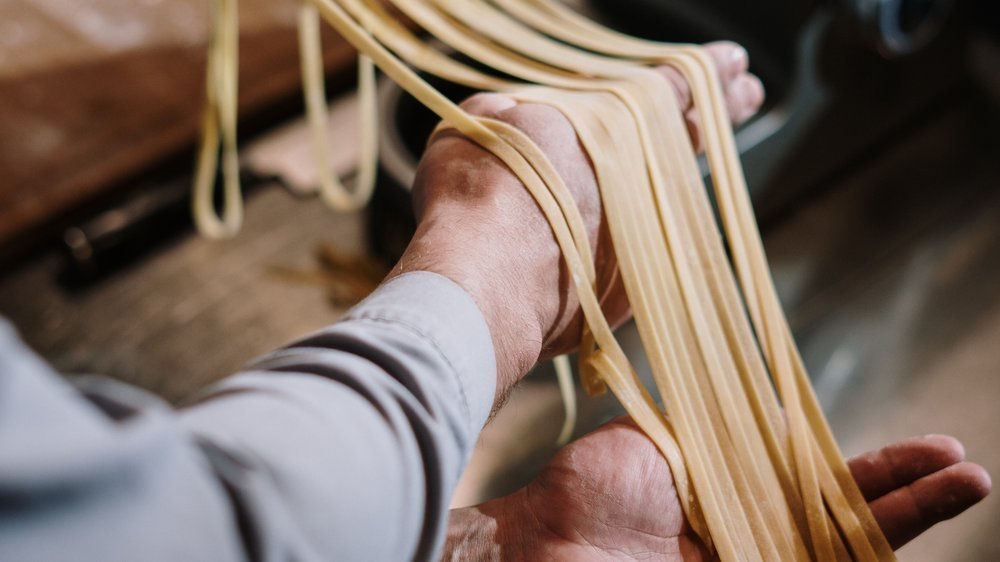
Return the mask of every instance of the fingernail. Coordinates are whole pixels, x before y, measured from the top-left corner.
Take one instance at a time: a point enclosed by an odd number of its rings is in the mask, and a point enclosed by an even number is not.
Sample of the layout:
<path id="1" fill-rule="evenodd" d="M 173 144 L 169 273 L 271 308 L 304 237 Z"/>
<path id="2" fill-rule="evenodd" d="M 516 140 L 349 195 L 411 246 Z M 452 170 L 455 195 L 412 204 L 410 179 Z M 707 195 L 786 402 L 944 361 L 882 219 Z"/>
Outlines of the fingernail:
<path id="1" fill-rule="evenodd" d="M 745 48 L 737 44 L 731 51 L 730 56 L 732 62 L 737 63 L 742 63 L 748 59 L 748 54 Z"/>

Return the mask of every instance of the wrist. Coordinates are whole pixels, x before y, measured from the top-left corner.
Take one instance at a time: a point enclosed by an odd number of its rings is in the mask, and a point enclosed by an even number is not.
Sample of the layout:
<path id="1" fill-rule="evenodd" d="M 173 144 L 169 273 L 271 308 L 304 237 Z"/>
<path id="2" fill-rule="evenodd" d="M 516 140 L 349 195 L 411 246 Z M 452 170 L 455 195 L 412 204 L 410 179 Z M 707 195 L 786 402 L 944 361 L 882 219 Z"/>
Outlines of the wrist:
<path id="1" fill-rule="evenodd" d="M 560 255 L 546 223 L 535 208 L 536 218 L 498 197 L 487 201 L 477 201 L 472 205 L 463 202 L 440 204 L 421 213 L 418 230 L 392 275 L 413 271 L 430 271 L 447 277 L 463 288 L 476 302 L 490 330 L 496 356 L 498 404 L 510 389 L 540 358 L 543 342 L 560 311 L 559 283 Z M 530 224 L 535 219 L 542 224 Z"/>

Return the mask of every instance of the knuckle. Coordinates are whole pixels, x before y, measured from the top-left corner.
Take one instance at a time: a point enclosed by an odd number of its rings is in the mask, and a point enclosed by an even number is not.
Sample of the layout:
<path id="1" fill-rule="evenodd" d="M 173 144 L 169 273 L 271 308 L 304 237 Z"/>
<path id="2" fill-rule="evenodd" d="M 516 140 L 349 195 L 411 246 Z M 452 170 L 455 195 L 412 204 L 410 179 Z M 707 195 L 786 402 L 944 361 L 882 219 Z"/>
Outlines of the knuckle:
<path id="1" fill-rule="evenodd" d="M 462 109 L 471 114 L 481 116 L 491 116 L 510 108 L 516 106 L 516 102 L 507 96 L 501 94 L 489 92 L 481 92 L 471 96 L 459 104 Z"/>
<path id="2" fill-rule="evenodd" d="M 547 139 L 559 139 L 575 133 L 568 119 L 557 109 L 549 105 L 537 103 L 525 103 L 519 104 L 496 115 L 497 119 L 505 122 L 519 129 L 531 138 L 537 142 Z"/>

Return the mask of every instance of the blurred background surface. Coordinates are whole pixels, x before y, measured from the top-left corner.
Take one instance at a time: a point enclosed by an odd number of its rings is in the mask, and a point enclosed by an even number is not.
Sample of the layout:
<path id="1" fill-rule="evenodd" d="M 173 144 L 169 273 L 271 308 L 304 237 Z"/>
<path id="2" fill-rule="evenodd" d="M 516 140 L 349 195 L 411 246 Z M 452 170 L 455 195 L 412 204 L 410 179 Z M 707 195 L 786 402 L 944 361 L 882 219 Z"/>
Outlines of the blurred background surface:
<path id="1" fill-rule="evenodd" d="M 389 83 L 383 83 L 382 169 L 375 201 L 366 212 L 337 216 L 300 192 L 311 181 L 307 134 L 302 131 L 292 2 L 242 1 L 241 98 L 243 163 L 249 192 L 246 226 L 238 238 L 214 243 L 194 236 L 186 210 L 202 82 L 207 13 L 202 1 L 13 0 L 0 7 L 0 311 L 16 324 L 30 345 L 64 372 L 101 372 L 157 392 L 175 403 L 234 370 L 251 357 L 335 320 L 356 293 L 401 252 L 412 228 L 407 186 L 432 119 Z M 851 454 L 914 434 L 948 432 L 965 442 L 969 457 L 1000 476 L 1000 229 L 1000 24 L 995 2 L 914 0 L 860 1 L 597 0 L 580 7 L 631 33 L 672 41 L 736 40 L 746 45 L 770 95 L 764 111 L 737 135 L 777 285 L 821 399 L 846 453 Z M 554 379 L 544 364 L 520 388 L 482 438 L 454 505 L 469 504 L 522 486 L 551 456 L 563 413 Z M 944 524 L 903 550 L 902 560 L 1000 560 L 1000 496 L 995 495 L 960 519 Z M 350 74 L 353 52 L 332 34 L 325 37 L 337 168 L 346 177 L 352 173 L 357 124 Z M 592 399 L 580 395 L 579 435 L 622 411 L 610 397 Z M 633 328 L 619 334 L 643 373 L 642 349 Z"/>

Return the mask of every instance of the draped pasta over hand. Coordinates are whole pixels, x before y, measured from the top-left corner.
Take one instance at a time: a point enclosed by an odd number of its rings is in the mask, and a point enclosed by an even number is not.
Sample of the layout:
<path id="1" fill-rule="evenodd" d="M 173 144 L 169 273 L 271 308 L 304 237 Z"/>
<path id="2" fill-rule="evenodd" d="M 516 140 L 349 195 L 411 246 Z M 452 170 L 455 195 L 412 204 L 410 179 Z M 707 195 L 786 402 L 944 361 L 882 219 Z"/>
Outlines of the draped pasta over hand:
<path id="1" fill-rule="evenodd" d="M 564 257 L 586 321 L 580 355 L 581 383 L 592 393 L 608 387 L 664 455 L 673 471 L 682 507 L 694 531 L 723 560 L 894 560 L 894 555 L 849 472 L 815 396 L 774 289 L 735 146 L 722 91 L 712 60 L 697 46 L 655 43 L 626 36 L 596 24 L 554 0 L 304 0 L 300 15 L 300 37 L 307 110 L 313 134 L 322 199 L 338 210 L 362 207 L 370 196 L 376 170 L 374 80 L 375 66 L 442 118 L 441 128 L 454 128 L 498 157 L 521 180 L 547 218 Z M 542 151 L 521 131 L 503 122 L 466 113 L 423 80 L 417 71 L 476 88 L 502 92 L 520 102 L 548 104 L 566 115 L 593 163 L 618 265 L 663 408 L 640 381 L 602 312 L 593 258 L 583 221 L 568 189 Z M 202 232 L 215 238 L 235 234 L 241 220 L 236 149 L 236 0 L 214 0 L 215 29 L 209 55 L 203 137 L 194 196 L 195 219 Z M 318 29 L 322 18 L 358 49 L 363 131 L 360 170 L 352 191 L 342 185 L 329 168 Z M 685 76 L 698 109 L 720 219 L 718 223 L 673 88 L 652 66 L 669 63 Z M 221 147 L 223 185 L 222 216 L 215 214 L 213 188 Z M 449 55 L 440 44 L 480 64 L 473 67 Z M 427 32 L 418 36 L 403 17 Z"/>

